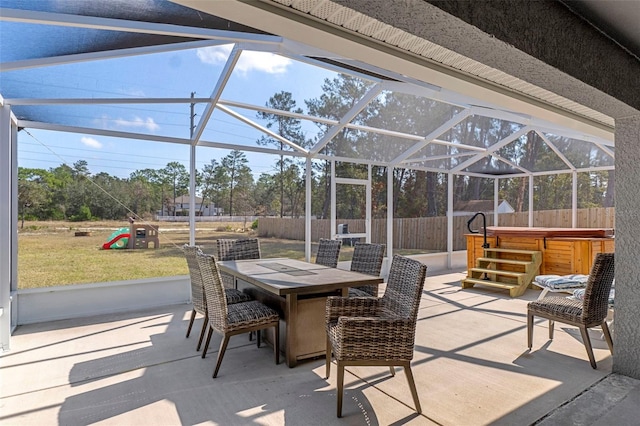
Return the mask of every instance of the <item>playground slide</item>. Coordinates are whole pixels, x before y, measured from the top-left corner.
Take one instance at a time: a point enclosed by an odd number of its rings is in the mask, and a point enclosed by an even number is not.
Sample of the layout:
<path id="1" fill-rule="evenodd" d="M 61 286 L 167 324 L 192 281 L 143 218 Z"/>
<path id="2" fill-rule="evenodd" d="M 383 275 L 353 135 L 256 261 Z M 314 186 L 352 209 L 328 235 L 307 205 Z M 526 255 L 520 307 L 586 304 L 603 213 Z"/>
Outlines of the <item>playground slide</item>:
<path id="1" fill-rule="evenodd" d="M 106 250 L 107 249 L 126 248 L 130 234 L 128 233 L 120 233 L 111 237 L 109 241 L 103 244 L 102 248 Z"/>

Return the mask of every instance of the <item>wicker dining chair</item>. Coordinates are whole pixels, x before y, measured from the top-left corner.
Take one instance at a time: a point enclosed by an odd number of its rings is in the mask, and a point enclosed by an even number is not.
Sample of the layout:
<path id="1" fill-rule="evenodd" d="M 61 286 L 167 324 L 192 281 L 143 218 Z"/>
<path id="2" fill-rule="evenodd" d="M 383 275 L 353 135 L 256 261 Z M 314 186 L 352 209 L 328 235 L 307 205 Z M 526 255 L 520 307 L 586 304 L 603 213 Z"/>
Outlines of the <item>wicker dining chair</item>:
<path id="1" fill-rule="evenodd" d="M 356 242 L 351 263 L 350 270 L 374 276 L 380 276 L 386 244 L 375 244 Z M 349 297 L 378 297 L 378 284 L 349 288 Z"/>
<path id="2" fill-rule="evenodd" d="M 327 336 L 326 355 L 326 376 L 329 377 L 332 352 L 337 364 L 337 416 L 341 418 L 342 412 L 344 370 L 345 366 L 388 366 L 393 376 L 395 372 L 394 366 L 403 366 L 406 375 L 417 412 L 421 414 L 421 408 L 410 364 L 413 357 L 417 314 L 426 275 L 427 266 L 417 261 L 396 254 L 392 261 L 385 293 L 382 298 L 366 297 L 357 297 L 353 298 L 332 296 L 327 298 L 325 319 Z"/>
<path id="3" fill-rule="evenodd" d="M 606 321 L 609 307 L 609 296 L 614 277 L 614 253 L 598 253 L 595 259 L 587 283 L 583 301 L 565 297 L 549 297 L 539 300 L 529 302 L 527 306 L 527 331 L 528 347 L 531 351 L 533 340 L 533 329 L 534 317 L 538 316 L 549 320 L 549 339 L 553 339 L 555 321 L 575 326 L 580 330 L 590 363 L 593 369 L 597 368 L 588 332 L 589 328 L 601 326 L 605 339 L 612 354 L 613 354 L 613 343 L 609 328 Z"/>
<path id="4" fill-rule="evenodd" d="M 252 301 L 233 304 L 226 304 L 226 292 L 219 273 L 214 256 L 198 253 L 197 258 L 201 272 L 205 291 L 208 315 L 208 332 L 201 358 L 205 357 L 212 336 L 213 330 L 222 335 L 222 339 L 213 375 L 216 378 L 230 338 L 234 335 L 255 331 L 258 335 L 258 348 L 260 345 L 259 330 L 274 327 L 274 347 L 275 363 L 279 364 L 279 316 L 276 311 L 257 301 Z"/>
<path id="5" fill-rule="evenodd" d="M 191 287 L 191 297 L 193 306 L 186 335 L 187 339 L 190 335 L 190 333 L 197 313 L 205 316 L 198 342 L 197 349 L 199 351 L 202 343 L 208 320 L 207 311 L 206 299 L 204 291 L 202 277 L 196 255 L 198 253 L 202 253 L 200 246 L 190 246 L 186 244 L 182 247 L 187 263 L 190 277 Z M 252 300 L 251 296 L 237 289 L 225 289 L 227 303 L 238 303 Z"/>
<path id="6" fill-rule="evenodd" d="M 219 239 L 216 241 L 217 249 L 217 259 L 220 261 L 239 260 L 250 259 L 260 259 L 261 255 L 259 239 L 255 238 L 248 238 L 244 239 Z M 224 286 L 227 288 L 235 288 L 234 276 L 221 272 L 220 274 L 222 278 Z"/>
<path id="7" fill-rule="evenodd" d="M 325 266 L 333 268 L 337 267 L 340 251 L 342 243 L 342 240 L 336 240 L 326 239 L 320 238 L 319 243 L 318 250 L 315 263 Z"/>

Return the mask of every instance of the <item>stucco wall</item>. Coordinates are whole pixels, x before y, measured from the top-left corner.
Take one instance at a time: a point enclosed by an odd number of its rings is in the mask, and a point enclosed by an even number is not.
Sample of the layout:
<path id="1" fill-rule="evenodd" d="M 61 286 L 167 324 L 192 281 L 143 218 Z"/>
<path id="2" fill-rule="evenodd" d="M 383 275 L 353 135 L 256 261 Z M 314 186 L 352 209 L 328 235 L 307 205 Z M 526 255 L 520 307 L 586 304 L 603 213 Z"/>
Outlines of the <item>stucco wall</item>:
<path id="1" fill-rule="evenodd" d="M 614 372 L 640 379 L 640 309 L 640 255 L 640 198 L 637 194 L 640 186 L 640 132 L 640 114 L 633 117 L 616 120 L 616 269 L 616 291 L 614 345 Z"/>

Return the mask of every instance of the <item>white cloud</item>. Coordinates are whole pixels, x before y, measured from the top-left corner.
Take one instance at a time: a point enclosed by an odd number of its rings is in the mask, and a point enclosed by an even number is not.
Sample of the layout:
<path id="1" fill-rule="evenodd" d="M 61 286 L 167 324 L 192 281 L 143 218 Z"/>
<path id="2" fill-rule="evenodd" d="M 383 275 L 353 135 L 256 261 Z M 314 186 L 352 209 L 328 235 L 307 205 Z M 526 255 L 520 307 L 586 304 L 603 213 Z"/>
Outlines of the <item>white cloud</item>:
<path id="1" fill-rule="evenodd" d="M 97 149 L 101 149 L 103 145 L 102 144 L 102 143 L 95 139 L 90 137 L 82 137 L 81 139 L 81 143 L 88 147 Z"/>
<path id="2" fill-rule="evenodd" d="M 254 71 L 264 72 L 270 74 L 279 74 L 286 73 L 288 67 L 292 62 L 290 59 L 267 52 L 263 52 L 243 51 L 235 69 L 245 75 L 250 71 Z M 218 46 L 203 48 L 197 50 L 198 57 L 203 63 L 216 65 L 224 63 L 227 59 L 232 49 L 232 45 Z"/>
<path id="3" fill-rule="evenodd" d="M 107 115 L 103 115 L 93 120 L 93 121 L 97 127 L 104 129 L 124 128 L 129 129 L 138 129 L 142 128 L 148 131 L 153 132 L 157 131 L 160 127 L 151 117 L 143 118 L 135 116 L 130 119 L 118 118 L 113 118 Z"/>
<path id="4" fill-rule="evenodd" d="M 216 65 L 222 63 L 226 61 L 232 49 L 232 45 L 224 45 L 220 46 L 216 46 L 197 49 L 197 56 L 203 63 L 208 64 Z"/>
<path id="5" fill-rule="evenodd" d="M 134 117 L 129 120 L 121 118 L 118 118 L 114 120 L 117 127 L 134 128 L 143 128 L 149 131 L 155 131 L 159 129 L 159 124 L 158 126 L 152 118 L 148 117 L 145 119 L 138 117 Z"/>

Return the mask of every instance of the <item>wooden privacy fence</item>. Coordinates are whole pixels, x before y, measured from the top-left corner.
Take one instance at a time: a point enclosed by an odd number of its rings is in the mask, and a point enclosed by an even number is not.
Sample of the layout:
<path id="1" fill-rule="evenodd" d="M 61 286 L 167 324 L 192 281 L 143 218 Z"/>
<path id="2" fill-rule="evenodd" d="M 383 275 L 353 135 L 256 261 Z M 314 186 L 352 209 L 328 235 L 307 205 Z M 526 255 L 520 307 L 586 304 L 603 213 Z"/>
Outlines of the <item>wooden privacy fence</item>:
<path id="1" fill-rule="evenodd" d="M 425 217 L 423 218 L 405 218 L 393 220 L 394 232 L 394 249 L 415 249 L 433 251 L 447 251 L 447 217 Z M 264 217 L 258 219 L 258 236 L 297 240 L 304 240 L 305 232 L 305 219 Z M 615 208 L 589 208 L 578 210 L 578 220 L 577 227 L 586 228 L 615 228 Z M 534 212 L 534 227 L 571 227 L 571 209 Z M 468 216 L 453 216 L 453 242 L 454 250 L 466 250 L 467 221 L 472 217 Z M 321 238 L 332 238 L 329 219 L 311 219 L 311 241 L 317 241 Z M 528 226 L 528 213 L 507 213 L 499 215 L 499 226 Z M 372 219 L 371 240 L 375 243 L 386 243 L 386 219 Z M 337 221 L 338 224 L 347 224 L 350 233 L 365 233 L 365 219 L 346 219 Z M 480 229 L 482 222 L 481 218 L 477 218 L 472 225 L 472 229 Z M 493 214 L 486 214 L 487 226 L 493 226 Z"/>

